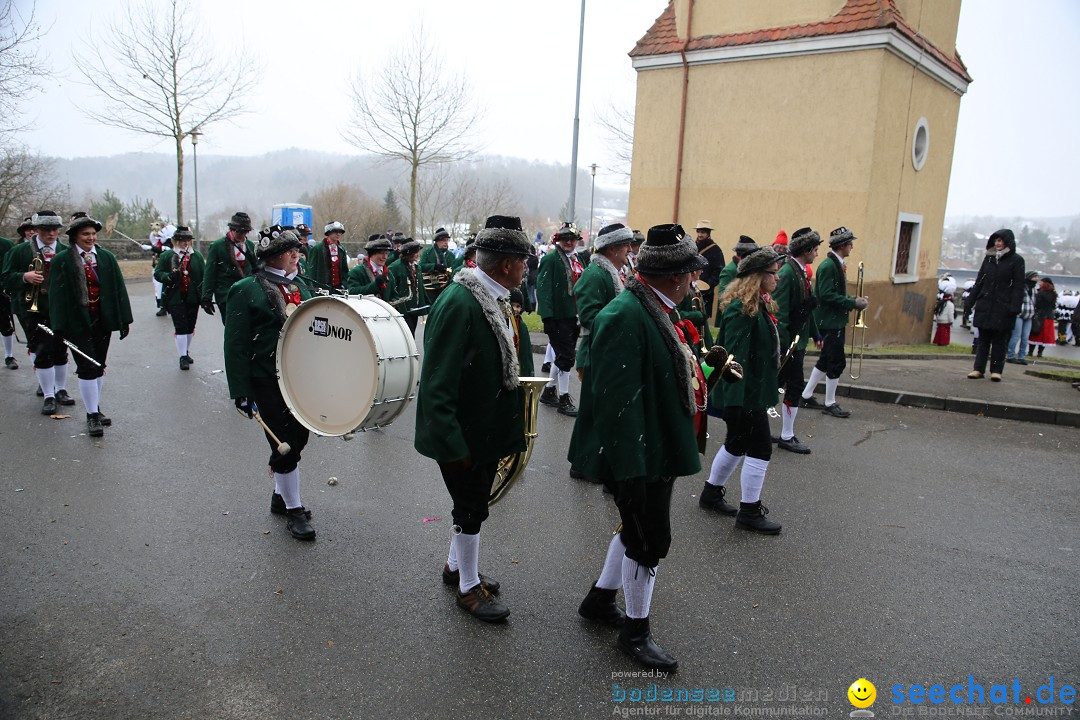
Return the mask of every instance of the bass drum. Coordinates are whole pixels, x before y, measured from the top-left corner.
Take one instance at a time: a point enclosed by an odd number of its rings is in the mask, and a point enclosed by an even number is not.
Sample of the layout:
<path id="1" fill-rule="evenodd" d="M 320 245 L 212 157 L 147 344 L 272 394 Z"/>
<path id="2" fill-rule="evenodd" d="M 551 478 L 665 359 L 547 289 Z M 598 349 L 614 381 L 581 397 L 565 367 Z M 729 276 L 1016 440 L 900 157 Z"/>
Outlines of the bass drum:
<path id="1" fill-rule="evenodd" d="M 349 297 L 321 296 L 304 301 L 287 319 L 281 330 L 277 347 L 278 383 L 286 405 L 301 424 L 321 436 L 340 436 L 359 431 L 387 426 L 401 414 L 415 396 L 419 379 L 419 357 L 413 334 L 400 314 L 386 302 L 371 296 Z"/>

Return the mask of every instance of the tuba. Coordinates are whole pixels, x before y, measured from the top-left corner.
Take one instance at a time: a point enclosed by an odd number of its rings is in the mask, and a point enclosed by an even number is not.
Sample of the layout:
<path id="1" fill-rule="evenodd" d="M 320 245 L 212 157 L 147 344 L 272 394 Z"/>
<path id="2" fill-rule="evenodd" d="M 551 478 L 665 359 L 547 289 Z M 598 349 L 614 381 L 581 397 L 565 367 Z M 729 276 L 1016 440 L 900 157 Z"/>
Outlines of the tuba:
<path id="1" fill-rule="evenodd" d="M 425 291 L 433 293 L 439 293 L 448 286 L 451 280 L 451 275 L 448 269 L 441 272 L 426 272 L 422 273 L 423 279 L 423 283 Z"/>
<path id="2" fill-rule="evenodd" d="M 44 283 L 36 285 L 28 285 L 23 298 L 24 302 L 27 307 L 27 312 L 36 313 L 40 312 L 38 305 L 41 293 L 45 292 Z M 44 273 L 44 261 L 39 257 L 35 256 L 29 265 L 28 272 L 33 272 Z"/>
<path id="3" fill-rule="evenodd" d="M 489 506 L 502 499 L 523 473 L 529 461 L 537 435 L 537 421 L 539 397 L 545 385 L 549 382 L 550 378 L 532 377 L 519 377 L 519 386 L 523 391 L 524 432 L 526 443 L 526 450 L 502 458 L 499 462 L 488 500 Z"/>

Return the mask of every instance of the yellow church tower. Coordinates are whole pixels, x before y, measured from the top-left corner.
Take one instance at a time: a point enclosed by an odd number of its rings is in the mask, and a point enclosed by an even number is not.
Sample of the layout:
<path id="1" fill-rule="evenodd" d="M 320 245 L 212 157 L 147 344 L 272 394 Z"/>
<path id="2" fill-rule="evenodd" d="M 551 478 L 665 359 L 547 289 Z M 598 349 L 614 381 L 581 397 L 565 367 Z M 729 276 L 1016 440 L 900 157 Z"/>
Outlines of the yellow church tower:
<path id="1" fill-rule="evenodd" d="M 632 227 L 679 221 L 689 232 L 700 217 L 712 219 L 715 239 L 728 257 L 740 233 L 770 245 L 779 231 L 811 226 L 826 240 L 830 229 L 845 225 L 858 237 L 848 264 L 851 282 L 858 262 L 865 262 L 865 292 L 872 302 L 866 319 L 868 343 L 927 342 L 936 291 L 936 277 L 960 100 L 972 80 L 955 47 L 961 0 L 673 0 L 629 54 L 638 75 L 629 215 Z"/>

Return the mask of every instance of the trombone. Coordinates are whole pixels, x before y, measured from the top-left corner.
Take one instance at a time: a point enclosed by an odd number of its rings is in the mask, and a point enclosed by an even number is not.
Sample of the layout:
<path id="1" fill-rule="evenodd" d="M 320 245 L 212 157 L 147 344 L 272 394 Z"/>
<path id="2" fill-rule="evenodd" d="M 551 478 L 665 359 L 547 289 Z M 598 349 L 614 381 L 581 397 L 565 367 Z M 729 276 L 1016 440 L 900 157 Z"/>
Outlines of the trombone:
<path id="1" fill-rule="evenodd" d="M 848 376 L 852 379 L 859 379 L 861 372 L 866 347 L 865 342 L 865 336 L 867 327 L 864 321 L 865 310 L 856 310 L 852 328 L 852 334 L 849 355 L 852 359 L 851 369 Z M 863 297 L 864 289 L 864 263 L 860 261 L 858 268 L 855 298 Z M 856 357 L 858 366 L 856 371 Z"/>

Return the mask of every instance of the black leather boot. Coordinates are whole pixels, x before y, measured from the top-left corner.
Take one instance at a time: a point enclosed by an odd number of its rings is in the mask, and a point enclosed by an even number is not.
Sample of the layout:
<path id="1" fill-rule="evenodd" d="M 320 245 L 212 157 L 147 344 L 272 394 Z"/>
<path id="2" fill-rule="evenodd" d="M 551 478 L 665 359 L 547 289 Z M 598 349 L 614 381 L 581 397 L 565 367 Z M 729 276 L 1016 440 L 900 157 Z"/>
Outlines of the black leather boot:
<path id="1" fill-rule="evenodd" d="M 627 619 L 622 609 L 618 607 L 615 600 L 617 589 L 601 589 L 594 584 L 580 605 L 578 611 L 581 616 L 590 620 L 614 627 L 622 626 Z"/>
<path id="2" fill-rule="evenodd" d="M 782 530 L 782 525 L 767 519 L 768 509 L 760 502 L 746 503 L 741 502 L 736 519 L 736 525 L 742 528 L 768 534 L 777 534 Z"/>
<path id="3" fill-rule="evenodd" d="M 99 413 L 87 413 L 87 429 L 89 437 L 102 437 L 104 433 Z"/>
<path id="4" fill-rule="evenodd" d="M 575 417 L 578 415 L 578 411 L 572 400 L 571 396 L 567 393 L 559 397 L 557 412 L 566 416 Z"/>
<path id="5" fill-rule="evenodd" d="M 287 528 L 294 537 L 301 540 L 313 540 L 317 534 L 309 521 L 310 516 L 304 507 L 292 509 L 286 510 Z"/>
<path id="6" fill-rule="evenodd" d="M 544 388 L 539 398 L 539 403 L 550 406 L 559 406 L 559 399 L 556 387 L 553 385 Z"/>
<path id="7" fill-rule="evenodd" d="M 737 513 L 737 509 L 725 501 L 726 488 L 723 486 L 716 486 L 706 483 L 699 497 L 699 506 L 702 508 L 715 511 L 727 515 L 733 515 Z"/>
<path id="8" fill-rule="evenodd" d="M 631 618 L 627 617 L 618 639 L 618 645 L 625 652 L 646 667 L 663 670 L 674 671 L 678 666 L 677 660 L 672 657 L 652 639 L 648 617 L 640 619 Z"/>

